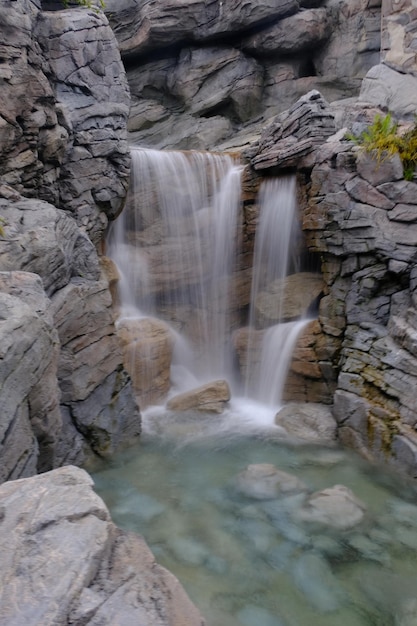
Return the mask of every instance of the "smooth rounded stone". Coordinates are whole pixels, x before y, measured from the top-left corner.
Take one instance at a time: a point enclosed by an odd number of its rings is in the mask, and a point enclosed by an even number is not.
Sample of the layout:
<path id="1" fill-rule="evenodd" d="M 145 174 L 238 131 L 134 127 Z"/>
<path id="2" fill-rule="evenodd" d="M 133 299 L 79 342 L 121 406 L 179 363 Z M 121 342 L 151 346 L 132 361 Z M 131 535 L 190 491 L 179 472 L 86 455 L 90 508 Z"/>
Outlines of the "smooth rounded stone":
<path id="1" fill-rule="evenodd" d="M 330 408 L 328 406 L 316 403 L 289 403 L 282 408 L 277 414 L 275 418 L 275 423 L 285 429 L 290 436 L 310 442 L 332 443 L 336 440 L 337 425 Z"/>
<path id="2" fill-rule="evenodd" d="M 278 469 L 272 464 L 263 463 L 259 464 L 250 465 L 236 477 L 233 484 L 236 490 L 247 497 L 262 500 L 274 499 L 282 495 L 307 491 L 307 486 L 295 476 Z"/>
<path id="3" fill-rule="evenodd" d="M 336 611 L 339 607 L 343 599 L 343 592 L 339 586 L 327 562 L 321 557 L 314 553 L 308 553 L 301 556 L 295 563 L 292 569 L 292 574 L 296 585 L 305 596 L 314 608 L 324 613 Z"/>
<path id="4" fill-rule="evenodd" d="M 271 613 L 264 608 L 253 605 L 247 605 L 237 613 L 238 620 L 245 626 L 285 626 L 281 619 Z"/>
<path id="5" fill-rule="evenodd" d="M 252 520 L 244 519 L 239 521 L 238 527 L 241 534 L 247 537 L 247 542 L 252 545 L 257 553 L 267 553 L 272 546 L 276 538 L 276 534 L 271 525 L 261 520 Z"/>
<path id="6" fill-rule="evenodd" d="M 174 411 L 180 411 L 195 410 L 205 412 L 222 413 L 226 404 L 230 399 L 230 388 L 226 380 L 218 380 L 206 384 L 192 390 L 173 397 L 167 403 L 167 409 Z"/>
<path id="7" fill-rule="evenodd" d="M 347 530 L 354 527 L 362 521 L 364 517 L 366 509 L 365 504 L 360 501 L 353 493 L 350 489 L 343 485 L 336 485 L 334 486 L 312 494 L 307 500 L 304 506 L 293 514 L 295 519 L 311 523 L 315 523 L 341 530 Z"/>
<path id="8" fill-rule="evenodd" d="M 113 508 L 113 514 L 119 518 L 119 516 L 143 519 L 147 522 L 157 517 L 166 511 L 166 507 L 156 499 L 146 494 L 139 493 L 132 488 L 130 493 L 126 495 L 120 503 Z"/>
<path id="9" fill-rule="evenodd" d="M 313 305 L 323 290 L 324 286 L 323 278 L 320 274 L 316 274 L 307 272 L 300 272 L 275 281 L 269 285 L 268 289 L 260 293 L 256 299 L 255 306 L 257 323 L 260 327 L 269 326 L 284 321 L 294 320 L 306 315 L 308 311 Z"/>
<path id="10" fill-rule="evenodd" d="M 180 561 L 194 565 L 204 565 L 212 556 L 209 548 L 200 542 L 190 537 L 179 537 L 177 536 L 172 538 L 169 545 L 170 549 Z"/>

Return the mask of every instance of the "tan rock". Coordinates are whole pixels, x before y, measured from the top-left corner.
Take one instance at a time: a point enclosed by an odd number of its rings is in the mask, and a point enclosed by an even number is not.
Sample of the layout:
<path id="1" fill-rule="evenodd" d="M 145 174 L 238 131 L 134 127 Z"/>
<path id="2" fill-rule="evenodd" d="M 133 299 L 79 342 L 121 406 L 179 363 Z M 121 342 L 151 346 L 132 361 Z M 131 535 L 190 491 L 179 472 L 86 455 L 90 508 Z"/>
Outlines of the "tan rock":
<path id="1" fill-rule="evenodd" d="M 125 319 L 119 322 L 117 332 L 123 347 L 124 366 L 131 376 L 135 393 L 138 398 L 141 408 L 163 401 L 170 387 L 170 370 L 173 347 L 173 337 L 168 327 L 161 321 L 151 318 L 144 318 L 140 319 Z"/>
<path id="2" fill-rule="evenodd" d="M 295 476 L 286 472 L 279 470 L 272 464 L 265 463 L 250 465 L 237 476 L 235 480 L 235 486 L 238 491 L 248 497 L 261 500 L 270 499 L 274 499 L 282 495 L 307 491 L 306 485 Z"/>
<path id="3" fill-rule="evenodd" d="M 223 412 L 225 405 L 230 399 L 230 389 L 226 380 L 218 380 L 206 384 L 193 390 L 178 395 L 171 398 L 167 404 L 167 408 L 174 411 L 196 410 L 206 412 L 210 412 L 219 413 Z"/>
<path id="4" fill-rule="evenodd" d="M 302 272 L 274 281 L 267 290 L 258 295 L 255 305 L 257 323 L 258 327 L 263 327 L 272 325 L 282 321 L 289 321 L 305 315 L 323 290 L 323 279 L 321 275 L 307 272 Z"/>
<path id="5" fill-rule="evenodd" d="M 302 403 L 289 403 L 278 412 L 275 419 L 276 424 L 283 427 L 290 435 L 303 440 L 315 442 L 333 442 L 336 437 L 336 433 L 337 425 L 329 407 L 321 404 L 311 403 L 306 404 Z"/>

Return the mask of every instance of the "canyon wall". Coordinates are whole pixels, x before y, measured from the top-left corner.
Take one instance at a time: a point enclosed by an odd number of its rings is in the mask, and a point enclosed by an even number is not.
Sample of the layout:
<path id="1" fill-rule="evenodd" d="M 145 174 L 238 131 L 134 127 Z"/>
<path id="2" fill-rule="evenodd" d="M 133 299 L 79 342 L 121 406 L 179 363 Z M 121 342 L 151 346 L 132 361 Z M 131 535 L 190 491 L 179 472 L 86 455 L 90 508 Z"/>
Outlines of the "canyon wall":
<path id="1" fill-rule="evenodd" d="M 130 161 L 127 139 L 127 120 L 129 109 L 129 90 L 116 41 L 104 15 L 93 10 L 43 11 L 40 2 L 33 0 L 3 0 L 0 5 L 2 59 L 0 66 L 0 211 L 2 230 L 0 241 L 0 273 L 2 308 L 2 411 L 0 444 L 1 480 L 16 478 L 69 463 L 83 463 L 94 453 L 105 455 L 136 438 L 140 431 L 140 416 L 122 360 L 122 350 L 115 333 L 114 317 L 105 264 L 101 263 L 97 251 L 108 223 L 121 211 L 128 184 Z"/>

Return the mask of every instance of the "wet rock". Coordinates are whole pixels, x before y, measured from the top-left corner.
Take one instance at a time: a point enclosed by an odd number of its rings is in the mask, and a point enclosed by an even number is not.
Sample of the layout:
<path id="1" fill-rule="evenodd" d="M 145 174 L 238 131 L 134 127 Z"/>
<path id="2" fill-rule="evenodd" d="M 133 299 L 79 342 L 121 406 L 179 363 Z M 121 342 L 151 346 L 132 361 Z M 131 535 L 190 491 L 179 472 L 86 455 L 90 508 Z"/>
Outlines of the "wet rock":
<path id="1" fill-rule="evenodd" d="M 236 477 L 234 483 L 235 489 L 247 497 L 262 500 L 274 499 L 283 495 L 287 495 L 306 491 L 306 485 L 295 476 L 279 470 L 272 464 L 265 464 L 260 464 L 250 465 Z"/>
<path id="2" fill-rule="evenodd" d="M 318 610 L 323 613 L 327 613 L 335 611 L 338 609 L 343 599 L 343 593 L 332 573 L 331 569 L 325 560 L 321 557 L 313 553 L 306 553 L 297 560 L 292 569 L 294 580 L 297 586 L 307 598 L 310 603 Z"/>
<path id="3" fill-rule="evenodd" d="M 101 499 L 93 492 L 91 478 L 82 470 L 70 466 L 31 478 L 7 483 L 0 487 L 1 527 L 0 551 L 2 564 L 0 576 L 3 592 L 0 614 L 1 623 L 41 623 L 45 626 L 63 626 L 69 623 L 99 623 L 105 626 L 118 623 L 139 623 L 145 626 L 201 626 L 204 622 L 178 582 L 168 571 L 158 565 L 142 538 L 119 529 L 112 523 L 107 509 Z"/>
<path id="4" fill-rule="evenodd" d="M 294 320 L 306 316 L 307 312 L 316 304 L 319 296 L 322 292 L 324 287 L 322 275 L 305 272 L 301 273 L 293 274 L 283 279 L 276 280 L 270 285 L 266 291 L 260 293 L 255 302 L 255 307 L 258 325 L 261 327 L 269 326 L 280 322 Z"/>
<path id="5" fill-rule="evenodd" d="M 170 371 L 173 347 L 173 336 L 167 325 L 159 320 L 151 318 L 144 318 L 140 319 L 123 319 L 117 323 L 117 333 L 123 347 L 123 362 L 132 379 L 133 388 L 141 407 L 145 409 L 148 405 L 161 403 L 165 399 L 170 387 Z"/>
<path id="6" fill-rule="evenodd" d="M 346 530 L 354 527 L 362 521 L 364 517 L 366 509 L 365 505 L 356 497 L 350 489 L 342 485 L 337 485 L 312 494 L 307 500 L 305 506 L 295 513 L 295 518 L 306 522 L 315 523 L 337 529 L 342 530 Z"/>
<path id="7" fill-rule="evenodd" d="M 298 403 L 289 403 L 282 408 L 277 414 L 275 418 L 275 423 L 285 429 L 290 436 L 306 441 L 313 442 L 332 443 L 336 440 L 337 425 L 330 408 L 321 404 L 308 403 L 304 404 Z"/>
<path id="8" fill-rule="evenodd" d="M 218 380 L 204 385 L 188 392 L 183 393 L 173 397 L 167 403 L 167 409 L 174 411 L 179 411 L 196 410 L 204 412 L 222 413 L 226 404 L 230 399 L 230 389 L 226 380 Z"/>

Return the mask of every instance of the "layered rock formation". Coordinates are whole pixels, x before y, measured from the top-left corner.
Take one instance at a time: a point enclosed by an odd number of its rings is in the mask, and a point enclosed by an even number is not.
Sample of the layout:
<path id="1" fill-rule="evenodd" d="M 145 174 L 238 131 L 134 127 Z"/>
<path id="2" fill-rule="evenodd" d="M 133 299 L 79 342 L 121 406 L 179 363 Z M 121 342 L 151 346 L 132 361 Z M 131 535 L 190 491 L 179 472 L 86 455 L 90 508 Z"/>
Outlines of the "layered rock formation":
<path id="1" fill-rule="evenodd" d="M 285 0 L 278 2 L 224 2 L 216 0 L 143 0 L 136 2 L 109 0 L 106 4 L 106 12 L 117 37 L 126 66 L 132 97 L 132 106 L 129 127 L 134 141 L 145 146 L 207 149 L 235 135 L 236 131 L 253 123 L 263 123 L 268 117 L 286 109 L 299 97 L 314 87 L 319 89 L 328 100 L 357 95 L 363 77 L 372 66 L 379 62 L 381 25 L 381 0 Z"/>
<path id="2" fill-rule="evenodd" d="M 115 333 L 111 298 L 106 277 L 101 271 L 97 250 L 108 222 L 120 211 L 128 183 L 130 161 L 126 138 L 129 92 L 116 41 L 103 14 L 88 10 L 42 11 L 40 2 L 20 0 L 0 4 L 2 56 L 0 110 L 0 172 L 2 179 L 0 194 L 0 213 L 3 231 L 0 240 L 0 282 L 4 314 L 5 366 L 1 381 L 7 409 L 1 419 L 1 479 L 16 478 L 71 462 L 82 463 L 94 452 L 103 455 L 135 439 L 140 431 L 140 419 L 128 376 L 123 368 L 121 347 Z"/>

